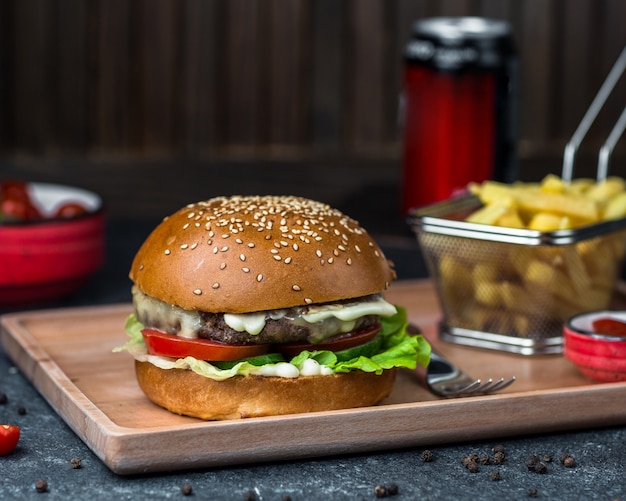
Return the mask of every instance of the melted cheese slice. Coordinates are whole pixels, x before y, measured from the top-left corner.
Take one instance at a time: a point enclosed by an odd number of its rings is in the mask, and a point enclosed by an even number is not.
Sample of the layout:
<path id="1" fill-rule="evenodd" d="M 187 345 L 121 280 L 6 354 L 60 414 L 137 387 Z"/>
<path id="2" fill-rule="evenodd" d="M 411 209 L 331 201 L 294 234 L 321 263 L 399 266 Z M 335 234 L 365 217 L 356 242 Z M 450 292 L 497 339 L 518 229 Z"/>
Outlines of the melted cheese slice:
<path id="1" fill-rule="evenodd" d="M 394 315 L 397 308 L 379 296 L 369 301 L 354 303 L 321 305 L 309 307 L 307 314 L 299 315 L 301 319 L 310 324 L 316 324 L 332 318 L 336 319 L 341 323 L 340 332 L 349 332 L 354 328 L 355 320 L 368 315 L 376 315 L 385 317 Z M 258 335 L 265 326 L 266 318 L 280 318 L 280 310 L 275 310 L 268 314 L 267 312 L 238 314 L 224 314 L 224 320 L 227 325 L 238 332 L 246 332 L 252 335 Z"/>

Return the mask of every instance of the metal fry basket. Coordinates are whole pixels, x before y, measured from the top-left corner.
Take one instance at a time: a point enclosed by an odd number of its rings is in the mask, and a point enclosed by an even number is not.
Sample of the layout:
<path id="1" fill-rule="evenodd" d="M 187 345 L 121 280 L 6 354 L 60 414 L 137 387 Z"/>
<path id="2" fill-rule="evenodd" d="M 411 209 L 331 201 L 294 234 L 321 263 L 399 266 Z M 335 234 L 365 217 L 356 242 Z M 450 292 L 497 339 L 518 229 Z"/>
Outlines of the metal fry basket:
<path id="1" fill-rule="evenodd" d="M 605 221 L 577 228 L 547 232 L 478 224 L 465 221 L 467 216 L 482 206 L 480 200 L 471 194 L 410 211 L 408 221 L 416 235 L 435 286 L 443 314 L 438 333 L 442 339 L 460 344 L 530 355 L 562 352 L 562 325 L 569 317 L 584 311 L 608 309 L 623 266 L 626 249 L 626 218 Z M 626 52 L 625 48 L 568 145 L 564 154 L 563 179 L 569 181 L 572 177 L 574 156 L 580 142 L 626 66 Z M 626 107 L 599 153 L 598 182 L 606 178 L 609 155 L 626 126 Z"/>

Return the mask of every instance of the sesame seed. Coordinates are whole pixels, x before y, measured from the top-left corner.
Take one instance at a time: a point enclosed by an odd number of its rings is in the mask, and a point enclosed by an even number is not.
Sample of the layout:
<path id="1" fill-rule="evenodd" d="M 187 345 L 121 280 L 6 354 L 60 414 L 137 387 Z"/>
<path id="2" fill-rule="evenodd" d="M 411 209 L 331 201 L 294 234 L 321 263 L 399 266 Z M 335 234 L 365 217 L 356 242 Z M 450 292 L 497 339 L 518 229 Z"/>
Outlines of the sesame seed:
<path id="1" fill-rule="evenodd" d="M 273 254 L 278 254 L 279 252 L 279 250 L 275 249 L 270 249 L 270 252 Z"/>
<path id="2" fill-rule="evenodd" d="M 196 295 L 200 295 L 202 294 L 202 290 L 200 289 L 196 289 L 192 292 Z"/>
<path id="3" fill-rule="evenodd" d="M 217 282 L 216 282 L 212 284 L 212 288 L 214 289 L 218 289 L 220 286 L 221 285 Z"/>
<path id="4" fill-rule="evenodd" d="M 300 286 L 299 286 L 295 284 L 293 285 L 292 286 L 292 290 L 296 291 L 296 292 L 301 290 Z"/>
<path id="5" fill-rule="evenodd" d="M 263 280 L 263 276 L 262 274 L 258 274 L 256 278 L 257 280 L 257 282 L 261 282 Z"/>
<path id="6" fill-rule="evenodd" d="M 277 261 L 281 261 L 281 259 L 282 259 L 280 255 L 273 255 L 272 257 Z"/>
<path id="7" fill-rule="evenodd" d="M 226 239 L 230 237 L 230 234 L 223 234 L 220 236 L 224 239 Z"/>
<path id="8" fill-rule="evenodd" d="M 292 246 L 292 247 L 294 251 L 298 251 L 299 247 L 297 243 L 294 243 Z"/>
<path id="9" fill-rule="evenodd" d="M 322 252 L 319 250 L 317 250 L 316 253 L 317 256 L 321 258 L 322 256 Z"/>
<path id="10" fill-rule="evenodd" d="M 243 267 L 241 268 L 244 273 L 248 273 L 250 272 L 250 268 L 246 267 Z"/>
<path id="11" fill-rule="evenodd" d="M 355 245 L 355 249 L 357 253 L 360 253 L 361 251 L 360 247 L 357 245 Z"/>
<path id="12" fill-rule="evenodd" d="M 240 254 L 239 257 L 239 258 L 241 261 L 245 261 L 246 260 L 246 256 L 244 254 Z"/>
<path id="13" fill-rule="evenodd" d="M 216 245 L 213 249 L 213 253 L 216 254 L 219 252 L 219 249 Z"/>
<path id="14" fill-rule="evenodd" d="M 223 261 L 220 265 L 220 270 L 224 270 L 227 266 L 228 265 L 224 262 Z"/>
<path id="15" fill-rule="evenodd" d="M 309 298 L 305 298 L 304 300 L 306 304 L 310 304 L 313 303 L 313 300 Z"/>
<path id="16" fill-rule="evenodd" d="M 222 252 L 224 252 L 228 251 L 229 247 L 227 246 L 223 246 L 221 249 Z"/>
<path id="17" fill-rule="evenodd" d="M 183 250 L 187 249 L 190 246 L 187 244 L 183 244 L 179 247 Z"/>
<path id="18" fill-rule="evenodd" d="M 251 242 L 252 243 L 248 243 L 247 246 L 250 248 L 254 248 L 255 246 L 255 244 Z"/>
<path id="19" fill-rule="evenodd" d="M 236 240 L 235 240 L 237 244 L 242 244 L 243 242 L 240 238 L 236 238 Z"/>
<path id="20" fill-rule="evenodd" d="M 189 228 L 190 224 L 191 223 L 187 223 L 183 225 L 183 229 L 185 230 Z"/>
<path id="21" fill-rule="evenodd" d="M 334 258 L 333 257 L 329 257 L 331 258 L 327 258 L 329 259 L 327 260 L 329 264 L 332 264 L 334 262 Z"/>
<path id="22" fill-rule="evenodd" d="M 164 255 L 170 255 L 171 253 L 170 249 L 166 249 L 164 253 L 166 254 Z"/>
<path id="23" fill-rule="evenodd" d="M 349 266 L 352 265 L 352 259 L 350 258 L 349 257 L 346 261 L 346 262 Z"/>
<path id="24" fill-rule="evenodd" d="M 198 243 L 193 243 L 195 244 L 192 244 L 190 248 L 193 250 L 194 249 L 198 246 Z"/>
<path id="25" fill-rule="evenodd" d="M 338 245 L 337 247 L 340 251 L 345 252 L 346 250 L 346 248 L 342 245 Z"/>
<path id="26" fill-rule="evenodd" d="M 284 259 L 284 263 L 289 264 L 292 262 L 292 258 L 290 257 L 288 257 Z"/>

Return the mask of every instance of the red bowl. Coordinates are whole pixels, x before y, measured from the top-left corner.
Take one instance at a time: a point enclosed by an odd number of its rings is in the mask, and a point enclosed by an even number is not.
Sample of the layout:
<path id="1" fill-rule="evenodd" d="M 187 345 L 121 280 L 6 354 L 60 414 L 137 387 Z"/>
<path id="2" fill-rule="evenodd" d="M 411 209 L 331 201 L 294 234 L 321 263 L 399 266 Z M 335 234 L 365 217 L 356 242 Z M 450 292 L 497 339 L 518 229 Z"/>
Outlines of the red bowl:
<path id="1" fill-rule="evenodd" d="M 626 381 L 626 336 L 608 335 L 595 331 L 593 323 L 599 319 L 612 318 L 626 323 L 626 312 L 610 311 L 597 311 L 577 315 L 571 318 L 564 326 L 564 356 L 573 362 L 586 377 L 599 382 Z"/>
<path id="2" fill-rule="evenodd" d="M 55 184 L 31 183 L 28 187 L 31 198 L 46 217 L 40 220 L 23 222 L 0 222 L 0 306 L 18 306 L 38 303 L 60 298 L 76 291 L 104 262 L 105 221 L 102 200 L 97 194 L 83 189 Z M 51 216 L 60 205 L 70 201 L 78 202 L 88 209 L 86 213 L 70 218 L 55 218 Z"/>

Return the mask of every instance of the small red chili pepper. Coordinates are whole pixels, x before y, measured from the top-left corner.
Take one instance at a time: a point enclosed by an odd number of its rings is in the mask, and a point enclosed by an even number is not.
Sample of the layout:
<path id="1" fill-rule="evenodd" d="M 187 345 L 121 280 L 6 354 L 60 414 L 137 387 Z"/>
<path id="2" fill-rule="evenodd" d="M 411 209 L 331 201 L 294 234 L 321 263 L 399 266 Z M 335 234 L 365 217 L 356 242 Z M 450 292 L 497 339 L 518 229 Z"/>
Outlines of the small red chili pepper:
<path id="1" fill-rule="evenodd" d="M 20 434 L 20 427 L 6 424 L 2 424 L 4 425 L 0 425 L 0 456 L 8 454 L 13 451 L 17 444 L 19 440 Z"/>

